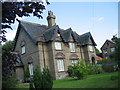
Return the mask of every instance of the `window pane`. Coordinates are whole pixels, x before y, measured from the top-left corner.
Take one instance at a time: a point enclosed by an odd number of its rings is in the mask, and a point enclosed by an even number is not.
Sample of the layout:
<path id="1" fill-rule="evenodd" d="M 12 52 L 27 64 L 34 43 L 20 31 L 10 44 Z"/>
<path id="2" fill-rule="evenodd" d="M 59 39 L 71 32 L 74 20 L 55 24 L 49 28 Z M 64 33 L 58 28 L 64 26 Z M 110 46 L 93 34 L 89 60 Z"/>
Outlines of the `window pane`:
<path id="1" fill-rule="evenodd" d="M 33 64 L 29 64 L 29 69 L 30 75 L 33 75 Z"/>
<path id="2" fill-rule="evenodd" d="M 93 51 L 93 46 L 89 46 L 89 50 L 92 51 Z"/>
<path id="3" fill-rule="evenodd" d="M 57 50 L 61 50 L 61 43 L 59 42 L 55 42 L 55 49 Z"/>
<path id="4" fill-rule="evenodd" d="M 22 54 L 26 53 L 25 52 L 25 46 L 22 46 Z"/>
<path id="5" fill-rule="evenodd" d="M 75 47 L 74 43 L 69 43 L 70 49 L 71 52 L 75 52 Z"/>
<path id="6" fill-rule="evenodd" d="M 64 71 L 64 61 L 62 60 L 57 60 L 58 71 Z"/>

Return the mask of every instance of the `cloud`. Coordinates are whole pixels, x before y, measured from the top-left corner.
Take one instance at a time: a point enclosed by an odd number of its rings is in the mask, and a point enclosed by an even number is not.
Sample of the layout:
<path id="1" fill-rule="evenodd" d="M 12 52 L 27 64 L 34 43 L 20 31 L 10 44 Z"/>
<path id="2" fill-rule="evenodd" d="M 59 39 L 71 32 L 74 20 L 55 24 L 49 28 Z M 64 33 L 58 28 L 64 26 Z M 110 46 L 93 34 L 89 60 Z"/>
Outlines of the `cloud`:
<path id="1" fill-rule="evenodd" d="M 104 19 L 104 17 L 100 17 L 96 20 L 99 21 L 103 21 Z"/>

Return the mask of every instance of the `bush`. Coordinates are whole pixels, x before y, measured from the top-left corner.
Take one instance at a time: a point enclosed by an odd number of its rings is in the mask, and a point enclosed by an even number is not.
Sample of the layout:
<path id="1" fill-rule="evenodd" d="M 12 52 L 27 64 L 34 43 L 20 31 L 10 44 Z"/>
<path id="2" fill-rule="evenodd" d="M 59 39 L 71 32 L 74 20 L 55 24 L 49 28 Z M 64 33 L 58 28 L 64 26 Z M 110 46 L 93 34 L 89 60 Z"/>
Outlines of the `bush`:
<path id="1" fill-rule="evenodd" d="M 118 63 L 113 62 L 111 63 L 106 63 L 102 65 L 103 70 L 106 72 L 112 72 L 119 71 Z"/>
<path id="2" fill-rule="evenodd" d="M 67 71 L 69 76 L 72 77 L 73 67 L 74 66 L 70 65 L 68 67 L 68 71 Z"/>
<path id="3" fill-rule="evenodd" d="M 38 88 L 42 88 L 42 72 L 41 72 L 39 67 L 37 66 L 34 72 L 33 79 L 33 83 L 36 89 Z"/>
<path id="4" fill-rule="evenodd" d="M 87 73 L 88 73 L 88 69 L 86 65 L 84 65 L 83 61 L 82 61 L 78 62 L 79 63 L 72 65 L 74 66 L 70 65 L 72 66 L 69 66 L 69 70 L 72 70 L 68 72 L 70 73 L 69 74 L 74 77 L 77 77 L 77 79 L 84 79 L 82 78 L 86 77 Z"/>
<path id="5" fill-rule="evenodd" d="M 42 81 L 43 85 L 43 86 L 41 87 L 46 88 L 51 90 L 53 85 L 53 79 L 49 70 L 47 67 L 44 67 L 42 75 L 43 75 L 42 78 L 43 83 Z"/>
<path id="6" fill-rule="evenodd" d="M 2 89 L 4 90 L 5 89 L 12 88 L 16 88 L 16 87 L 18 83 L 17 79 L 16 78 L 15 74 L 11 74 L 13 75 L 2 76 Z"/>
<path id="7" fill-rule="evenodd" d="M 47 89 L 51 90 L 53 85 L 53 81 L 52 76 L 48 68 L 46 67 L 43 68 L 43 72 L 41 72 L 39 67 L 37 66 L 34 72 L 33 78 L 31 79 L 31 83 L 30 84 L 32 89 L 34 84 L 35 89 L 37 90 L 39 88 L 45 89 L 49 90 Z M 33 82 L 33 85 L 32 84 Z"/>
<path id="8" fill-rule="evenodd" d="M 104 73 L 104 71 L 101 66 L 100 66 L 96 64 L 94 65 L 90 64 L 86 67 L 88 67 L 88 74 L 92 75 L 93 74 L 97 74 Z"/>

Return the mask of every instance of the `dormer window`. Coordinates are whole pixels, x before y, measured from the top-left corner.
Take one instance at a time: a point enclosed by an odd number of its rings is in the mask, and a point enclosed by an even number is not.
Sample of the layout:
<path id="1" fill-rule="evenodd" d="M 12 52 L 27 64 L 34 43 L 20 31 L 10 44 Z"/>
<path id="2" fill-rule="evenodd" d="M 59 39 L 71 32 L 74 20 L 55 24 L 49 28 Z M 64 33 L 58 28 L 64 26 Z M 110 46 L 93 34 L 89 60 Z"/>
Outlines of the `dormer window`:
<path id="1" fill-rule="evenodd" d="M 61 43 L 62 42 L 55 42 L 55 49 L 58 50 L 62 50 Z"/>
<path id="2" fill-rule="evenodd" d="M 25 54 L 26 50 L 25 47 L 25 43 L 24 40 L 21 44 L 21 54 Z"/>
<path id="3" fill-rule="evenodd" d="M 73 43 L 69 43 L 70 51 L 71 52 L 75 52 L 75 44 Z"/>
<path id="4" fill-rule="evenodd" d="M 94 51 L 93 46 L 89 46 L 89 50 L 92 51 Z"/>

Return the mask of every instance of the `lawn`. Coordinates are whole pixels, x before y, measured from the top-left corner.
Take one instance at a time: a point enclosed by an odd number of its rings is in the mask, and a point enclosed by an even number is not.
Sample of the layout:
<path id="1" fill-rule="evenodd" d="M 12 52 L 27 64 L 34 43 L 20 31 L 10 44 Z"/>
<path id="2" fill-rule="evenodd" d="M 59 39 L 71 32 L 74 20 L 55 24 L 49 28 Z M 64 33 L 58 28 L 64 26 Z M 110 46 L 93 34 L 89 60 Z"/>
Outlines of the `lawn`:
<path id="1" fill-rule="evenodd" d="M 111 76 L 118 76 L 118 72 L 115 72 L 111 73 L 100 74 L 94 75 L 88 75 L 86 79 L 81 80 L 77 80 L 73 78 L 59 80 L 55 80 L 53 86 L 53 88 L 117 88 L 118 86 L 118 78 L 114 80 L 111 80 Z M 29 88 L 29 86 L 17 86 L 20 88 Z"/>
<path id="2" fill-rule="evenodd" d="M 89 76 L 85 79 L 81 80 L 77 80 L 72 78 L 73 79 L 66 79 L 58 80 L 54 81 L 53 89 L 54 88 L 117 88 L 118 86 L 118 79 L 116 80 L 111 80 L 111 76 L 118 76 L 118 72 L 114 72 L 112 73 L 101 74 L 93 75 L 87 75 Z"/>

